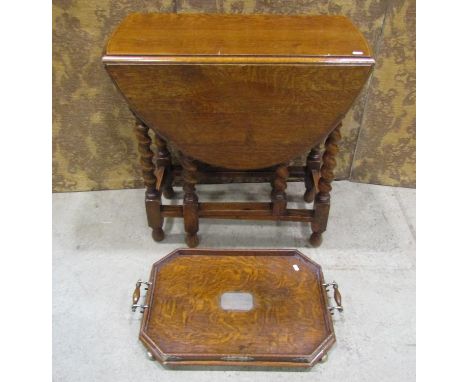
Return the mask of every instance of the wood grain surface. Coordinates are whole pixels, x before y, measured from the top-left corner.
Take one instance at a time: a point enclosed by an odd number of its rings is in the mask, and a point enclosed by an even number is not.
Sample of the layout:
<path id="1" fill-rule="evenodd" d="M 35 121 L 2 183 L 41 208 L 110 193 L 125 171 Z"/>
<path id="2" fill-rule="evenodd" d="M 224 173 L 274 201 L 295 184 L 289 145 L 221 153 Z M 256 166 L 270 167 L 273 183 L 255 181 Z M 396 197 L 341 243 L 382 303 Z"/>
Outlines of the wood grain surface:
<path id="1" fill-rule="evenodd" d="M 353 56 L 353 52 L 360 52 L 357 56 L 370 57 L 372 52 L 363 36 L 345 16 L 309 16 L 291 15 L 285 16 L 269 15 L 189 14 L 152 14 L 136 13 L 128 16 L 118 27 L 107 44 L 106 55 L 167 55 L 267 55 L 290 56 Z"/>
<path id="2" fill-rule="evenodd" d="M 347 19 L 341 16 L 211 15 L 132 14 L 125 19 L 109 39 L 103 61 L 109 74 L 135 114 L 160 136 L 186 155 L 210 165 L 239 170 L 258 169 L 289 162 L 323 141 L 330 132 L 345 115 L 367 80 L 373 65 L 370 48 L 358 29 Z"/>
<path id="3" fill-rule="evenodd" d="M 259 169 L 290 161 L 324 140 L 329 133 L 344 116 L 363 87 L 372 69 L 372 65 L 281 65 L 165 64 L 144 65 L 120 64 L 116 65 L 108 64 L 107 70 L 135 113 L 150 127 L 184 154 L 211 165 L 233 169 Z"/>
<path id="4" fill-rule="evenodd" d="M 196 364 L 206 362 L 221 364 L 232 362 L 259 366 L 264 362 L 293 363 L 297 366 L 310 366 L 324 355 L 335 340 L 332 323 L 327 309 L 325 292 L 322 286 L 323 278 L 320 266 L 293 250 L 177 250 L 154 265 L 150 279 L 153 283 L 145 300 L 149 307 L 144 314 L 140 337 L 155 357 L 164 363 Z M 253 309 L 247 311 L 223 310 L 220 304 L 221 295 L 226 292 L 244 292 L 253 295 Z"/>

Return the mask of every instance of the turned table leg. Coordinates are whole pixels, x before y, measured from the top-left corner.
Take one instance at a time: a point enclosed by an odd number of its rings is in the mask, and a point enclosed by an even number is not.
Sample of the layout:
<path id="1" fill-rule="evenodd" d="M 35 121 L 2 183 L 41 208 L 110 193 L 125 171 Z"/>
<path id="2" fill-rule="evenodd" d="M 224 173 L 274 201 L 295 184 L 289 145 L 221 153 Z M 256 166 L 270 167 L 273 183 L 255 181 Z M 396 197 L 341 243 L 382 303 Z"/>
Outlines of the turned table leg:
<path id="1" fill-rule="evenodd" d="M 308 203 L 313 202 L 317 191 L 318 182 L 320 177 L 320 168 L 321 164 L 320 149 L 320 145 L 315 146 L 308 155 L 306 160 L 306 164 L 304 178 L 305 186 L 306 190 L 304 194 L 304 201 Z"/>
<path id="2" fill-rule="evenodd" d="M 164 237 L 164 232 L 162 228 L 163 224 L 163 218 L 161 214 L 161 196 L 159 190 L 157 190 L 156 185 L 155 167 L 153 161 L 154 154 L 151 148 L 151 139 L 148 133 L 149 128 L 137 119 L 135 126 L 135 131 L 138 142 L 138 148 L 144 183 L 146 187 L 145 202 L 148 224 L 152 229 L 152 236 L 155 241 L 161 241 Z"/>
<path id="3" fill-rule="evenodd" d="M 271 194 L 271 198 L 273 205 L 273 214 L 279 216 L 277 215 L 282 215 L 285 213 L 287 204 L 286 193 L 285 191 L 287 187 L 287 180 L 289 175 L 288 168 L 286 164 L 281 164 L 277 166 L 275 173 L 275 177 L 272 183 L 273 189 Z"/>
<path id="4" fill-rule="evenodd" d="M 157 134 L 155 132 L 155 142 L 157 147 L 158 153 L 156 161 L 157 168 L 164 168 L 165 170 L 164 184 L 162 186 L 163 193 L 164 197 L 170 199 L 174 196 L 174 192 L 172 184 L 173 183 L 172 164 L 171 155 L 167 147 L 166 141 Z"/>
<path id="5" fill-rule="evenodd" d="M 183 188 L 184 192 L 183 207 L 183 211 L 184 225 L 186 234 L 185 239 L 187 245 L 192 248 L 197 246 L 199 244 L 199 240 L 197 234 L 199 228 L 198 217 L 198 197 L 197 197 L 195 185 L 197 181 L 197 167 L 195 163 L 192 159 L 185 156 L 181 153 L 179 159 L 181 163 L 183 170 L 182 174 L 183 178 Z"/>
<path id="6" fill-rule="evenodd" d="M 318 185 L 318 192 L 315 197 L 314 208 L 314 222 L 311 223 L 311 227 L 313 232 L 310 238 L 310 242 L 312 246 L 316 247 L 320 246 L 322 239 L 322 233 L 326 230 L 330 206 L 330 198 L 331 184 L 334 178 L 334 175 L 333 171 L 336 166 L 336 160 L 335 158 L 338 151 L 338 146 L 337 144 L 341 138 L 340 130 L 341 122 L 329 135 L 325 143 L 325 150 L 322 159 L 322 166 L 320 172 L 320 179 Z"/>

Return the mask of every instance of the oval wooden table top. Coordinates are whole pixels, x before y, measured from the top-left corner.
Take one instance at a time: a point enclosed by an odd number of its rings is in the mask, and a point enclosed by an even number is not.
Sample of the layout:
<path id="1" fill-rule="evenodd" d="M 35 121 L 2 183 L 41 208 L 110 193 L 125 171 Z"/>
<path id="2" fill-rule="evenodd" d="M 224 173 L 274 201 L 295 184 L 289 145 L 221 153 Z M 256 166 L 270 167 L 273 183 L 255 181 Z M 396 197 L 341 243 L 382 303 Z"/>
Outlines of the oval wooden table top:
<path id="1" fill-rule="evenodd" d="M 258 169 L 290 161 L 324 140 L 329 133 L 342 119 L 363 87 L 372 69 L 374 62 L 370 48 L 362 35 L 347 18 L 340 16 L 221 15 L 215 14 L 134 14 L 127 17 L 109 39 L 103 60 L 107 70 L 132 110 L 141 120 L 183 153 L 208 164 L 233 169 Z"/>

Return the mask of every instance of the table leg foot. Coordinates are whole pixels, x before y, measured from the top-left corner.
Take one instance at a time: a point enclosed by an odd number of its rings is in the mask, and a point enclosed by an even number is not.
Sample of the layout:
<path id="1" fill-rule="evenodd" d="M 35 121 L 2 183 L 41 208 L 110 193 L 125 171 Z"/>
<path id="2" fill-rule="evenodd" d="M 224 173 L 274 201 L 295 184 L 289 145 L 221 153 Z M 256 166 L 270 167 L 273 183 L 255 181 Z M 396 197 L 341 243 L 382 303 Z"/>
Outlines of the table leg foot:
<path id="1" fill-rule="evenodd" d="M 315 232 L 314 231 L 310 237 L 309 241 L 312 246 L 312 247 L 316 248 L 320 246 L 322 243 L 322 233 Z"/>
<path id="2" fill-rule="evenodd" d="M 152 230 L 152 237 L 154 241 L 159 242 L 163 240 L 165 236 L 164 232 L 162 228 L 156 228 Z"/>
<path id="3" fill-rule="evenodd" d="M 199 244 L 199 239 L 197 234 L 191 235 L 193 234 L 186 233 L 185 240 L 186 243 L 188 247 L 193 248 L 197 247 Z"/>
<path id="4" fill-rule="evenodd" d="M 172 199 L 175 195 L 175 194 L 174 190 L 172 186 L 166 186 L 163 191 L 163 196 L 168 199 Z"/>
<path id="5" fill-rule="evenodd" d="M 314 199 L 315 195 L 315 194 L 314 190 L 310 189 L 312 190 L 306 190 L 303 197 L 305 202 L 308 203 L 312 203 Z"/>

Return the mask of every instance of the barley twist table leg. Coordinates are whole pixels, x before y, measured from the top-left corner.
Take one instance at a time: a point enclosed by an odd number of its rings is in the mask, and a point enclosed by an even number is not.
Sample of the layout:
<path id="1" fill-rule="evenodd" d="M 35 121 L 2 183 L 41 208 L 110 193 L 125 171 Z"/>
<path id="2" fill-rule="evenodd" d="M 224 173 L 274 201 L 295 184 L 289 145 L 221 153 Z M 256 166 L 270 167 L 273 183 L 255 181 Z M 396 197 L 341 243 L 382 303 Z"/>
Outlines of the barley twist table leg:
<path id="1" fill-rule="evenodd" d="M 197 166 L 193 160 L 180 153 L 179 158 L 181 164 L 183 168 L 182 177 L 183 175 L 183 189 L 184 191 L 183 208 L 184 225 L 186 234 L 185 240 L 187 245 L 192 248 L 197 246 L 199 243 L 197 233 L 199 229 L 198 216 L 198 199 L 195 186 L 197 182 Z"/>
<path id="2" fill-rule="evenodd" d="M 276 169 L 275 173 L 275 177 L 272 183 L 273 187 L 271 198 L 273 205 L 273 214 L 278 216 L 283 214 L 286 210 L 287 202 L 286 195 L 287 181 L 289 174 L 288 168 L 286 164 L 280 164 Z"/>
<path id="3" fill-rule="evenodd" d="M 308 203 L 314 202 L 313 201 L 317 191 L 316 183 L 316 179 L 319 175 L 321 163 L 320 149 L 320 145 L 315 146 L 308 155 L 306 161 L 305 174 L 304 178 L 305 186 L 306 190 L 304 194 L 304 201 Z"/>
<path id="4" fill-rule="evenodd" d="M 163 192 L 164 197 L 170 199 L 174 196 L 174 192 L 172 184 L 173 183 L 172 164 L 171 155 L 167 147 L 166 141 L 159 136 L 159 135 L 155 133 L 155 141 L 158 151 L 158 155 L 156 160 L 156 164 L 158 168 L 163 167 L 165 168 L 165 180 L 162 186 Z"/>
<path id="5" fill-rule="evenodd" d="M 153 161 L 154 154 L 151 148 L 151 139 L 148 133 L 149 128 L 137 119 L 135 126 L 135 131 L 138 142 L 138 149 L 144 182 L 146 187 L 145 202 L 148 224 L 152 229 L 152 236 L 155 241 L 160 241 L 164 239 L 164 232 L 162 228 L 163 224 L 163 218 L 161 214 L 161 197 L 160 193 L 156 188 L 155 167 Z"/>
<path id="6" fill-rule="evenodd" d="M 335 157 L 338 152 L 338 146 L 337 144 L 341 138 L 340 130 L 341 124 L 339 124 L 329 135 L 325 143 L 325 151 L 322 157 L 322 166 L 320 172 L 320 179 L 318 185 L 318 191 L 319 191 L 315 197 L 314 208 L 314 221 L 310 224 L 313 232 L 310 238 L 310 242 L 312 246 L 316 247 L 320 246 L 322 239 L 322 233 L 326 230 L 330 206 L 330 198 L 331 184 L 334 179 L 334 175 L 333 171 L 336 166 L 336 161 Z"/>

